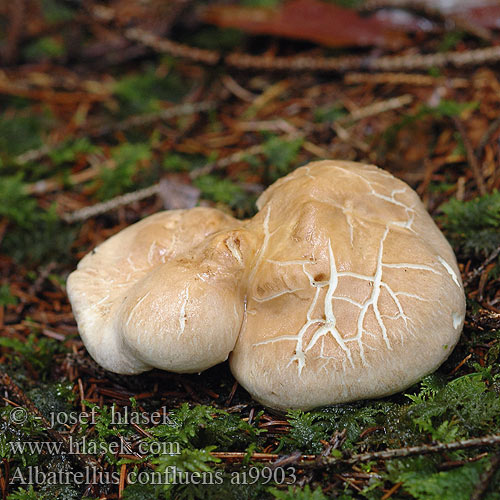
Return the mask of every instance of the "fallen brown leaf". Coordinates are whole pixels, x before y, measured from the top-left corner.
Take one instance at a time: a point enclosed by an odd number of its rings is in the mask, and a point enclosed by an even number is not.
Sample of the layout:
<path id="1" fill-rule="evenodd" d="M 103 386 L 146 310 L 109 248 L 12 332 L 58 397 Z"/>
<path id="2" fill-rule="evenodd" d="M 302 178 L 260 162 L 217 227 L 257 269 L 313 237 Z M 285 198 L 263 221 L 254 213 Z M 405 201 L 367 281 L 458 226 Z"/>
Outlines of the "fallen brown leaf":
<path id="1" fill-rule="evenodd" d="M 407 43 L 407 38 L 404 32 L 389 28 L 382 22 L 374 18 L 363 18 L 356 11 L 316 0 L 291 0 L 274 9 L 245 7 L 233 5 L 219 5 L 208 8 L 203 15 L 204 21 L 223 27 L 237 28 L 249 33 L 258 34 L 274 35 L 297 39 L 308 40 L 332 47 L 349 46 L 366 46 L 375 45 L 390 48 L 399 48 Z"/>

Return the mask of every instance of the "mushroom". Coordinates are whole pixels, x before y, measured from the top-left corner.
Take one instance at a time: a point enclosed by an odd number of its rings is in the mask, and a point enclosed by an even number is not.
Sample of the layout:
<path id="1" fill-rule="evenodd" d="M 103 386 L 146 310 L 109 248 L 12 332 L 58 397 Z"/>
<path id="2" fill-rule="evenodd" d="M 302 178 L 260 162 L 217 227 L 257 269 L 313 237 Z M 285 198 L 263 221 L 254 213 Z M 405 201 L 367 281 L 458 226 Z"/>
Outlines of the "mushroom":
<path id="1" fill-rule="evenodd" d="M 347 162 L 325 161 L 310 164 L 279 180 L 264 192 L 257 202 L 259 212 L 248 224 L 248 230 L 264 228 L 264 240 L 254 261 L 248 285 L 246 315 L 230 361 L 233 374 L 255 399 L 274 408 L 306 408 L 361 399 L 381 397 L 403 390 L 437 368 L 448 356 L 458 340 L 464 321 L 465 299 L 460 276 L 452 249 L 423 206 L 416 193 L 404 183 L 377 167 Z"/>
<path id="2" fill-rule="evenodd" d="M 67 288 L 82 339 L 92 357 L 102 366 L 111 371 L 124 374 L 139 373 L 154 367 L 181 372 L 195 372 L 203 370 L 225 360 L 234 346 L 242 320 L 244 305 L 244 290 L 237 287 L 236 282 L 244 266 L 242 257 L 236 253 L 238 231 L 243 223 L 218 210 L 199 207 L 187 210 L 173 210 L 152 215 L 114 235 L 83 258 L 74 272 L 68 277 Z"/>
<path id="3" fill-rule="evenodd" d="M 446 359 L 459 339 L 465 316 L 465 296 L 454 253 L 412 189 L 387 172 L 371 165 L 338 161 L 324 161 L 307 164 L 273 184 L 257 200 L 258 213 L 251 220 L 239 221 L 214 209 L 198 208 L 157 214 L 127 228 L 98 247 L 94 253 L 86 256 L 68 279 L 68 291 L 84 343 L 93 357 L 107 369 L 121 373 L 136 373 L 155 367 L 178 372 L 198 372 L 230 357 L 230 367 L 236 379 L 259 402 L 274 409 L 305 408 L 385 396 L 403 390 L 437 368 Z"/>

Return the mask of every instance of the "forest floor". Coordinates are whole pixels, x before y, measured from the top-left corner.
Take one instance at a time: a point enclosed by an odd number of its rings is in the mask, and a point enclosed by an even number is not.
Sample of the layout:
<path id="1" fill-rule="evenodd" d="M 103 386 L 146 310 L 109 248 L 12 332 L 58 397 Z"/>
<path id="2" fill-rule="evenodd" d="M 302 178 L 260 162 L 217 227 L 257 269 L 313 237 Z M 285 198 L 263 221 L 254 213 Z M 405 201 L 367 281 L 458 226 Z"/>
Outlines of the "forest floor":
<path id="1" fill-rule="evenodd" d="M 4 499 L 150 498 L 303 499 L 500 499 L 500 44 L 500 34 L 479 16 L 448 17 L 417 2 L 401 2 L 406 13 L 426 22 L 430 30 L 390 34 L 378 27 L 370 40 L 361 42 L 367 30 L 352 27 L 347 40 L 330 39 L 320 46 L 312 34 L 322 30 L 321 16 L 295 40 L 288 39 L 284 23 L 267 26 L 261 34 L 252 33 L 250 22 L 237 27 L 220 27 L 225 9 L 202 13 L 203 2 L 176 0 L 170 2 L 27 0 L 0 4 L 0 445 L 0 493 Z M 316 159 L 342 159 L 377 164 L 410 184 L 455 249 L 466 291 L 467 309 L 464 331 L 449 359 L 434 373 L 406 391 L 384 399 L 276 414 L 258 404 L 235 382 L 226 362 L 199 375 L 180 375 L 156 370 L 137 376 L 121 376 L 103 370 L 89 356 L 80 338 L 64 286 L 68 275 L 92 248 L 137 220 L 162 210 L 202 205 L 217 207 L 241 219 L 254 215 L 256 197 L 275 180 L 303 164 Z M 112 413 L 126 411 L 149 415 L 159 411 L 162 422 L 119 422 Z M 185 475 L 179 480 L 162 480 L 173 467 Z M 278 1 L 247 3 L 283 8 Z M 77 440 L 88 444 L 75 453 L 71 448 Z M 349 9 L 336 16 L 355 14 Z"/>

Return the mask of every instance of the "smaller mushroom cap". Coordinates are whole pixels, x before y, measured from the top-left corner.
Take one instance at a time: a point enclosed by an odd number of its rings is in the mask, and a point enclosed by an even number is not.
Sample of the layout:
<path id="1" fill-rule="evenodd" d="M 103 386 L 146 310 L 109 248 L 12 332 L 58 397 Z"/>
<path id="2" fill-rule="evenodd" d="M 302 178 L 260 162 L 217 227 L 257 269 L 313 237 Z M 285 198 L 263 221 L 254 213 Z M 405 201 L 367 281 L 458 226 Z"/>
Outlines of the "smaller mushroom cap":
<path id="1" fill-rule="evenodd" d="M 226 359 L 233 347 L 240 327 L 244 304 L 243 291 L 234 283 L 244 266 L 239 253 L 244 237 L 238 238 L 238 231 L 242 223 L 218 210 L 207 208 L 169 211 L 153 215 L 121 231 L 96 248 L 80 262 L 77 269 L 68 277 L 67 290 L 77 321 L 80 334 L 91 356 L 107 370 L 125 374 L 138 373 L 156 367 L 183 372 L 200 371 Z M 224 229 L 224 237 L 216 236 Z"/>
<path id="2" fill-rule="evenodd" d="M 254 253 L 251 249 L 251 238 L 242 228 L 217 233 L 208 237 L 206 241 L 159 266 L 138 281 L 127 290 L 127 294 L 117 311 L 114 326 L 126 346 L 137 359 L 149 366 L 180 373 L 199 372 L 226 360 L 234 347 L 244 317 L 245 292 L 244 279 L 248 255 Z"/>

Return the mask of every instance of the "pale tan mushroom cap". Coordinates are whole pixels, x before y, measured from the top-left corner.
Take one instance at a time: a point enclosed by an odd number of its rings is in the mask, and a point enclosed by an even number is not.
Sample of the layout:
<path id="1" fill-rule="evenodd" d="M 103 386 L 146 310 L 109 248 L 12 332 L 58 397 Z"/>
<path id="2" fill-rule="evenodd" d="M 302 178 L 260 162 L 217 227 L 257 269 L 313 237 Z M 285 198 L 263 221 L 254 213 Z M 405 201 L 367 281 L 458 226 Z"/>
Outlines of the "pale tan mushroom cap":
<path id="1" fill-rule="evenodd" d="M 258 200 L 259 213 L 250 221 L 239 221 L 217 210 L 205 208 L 164 212 L 147 218 L 115 235 L 83 259 L 68 281 L 68 291 L 83 341 L 91 354 L 104 368 L 121 373 L 136 373 L 155 367 L 178 372 L 198 372 L 225 360 L 231 351 L 230 364 L 234 375 L 256 400 L 276 409 L 312 407 L 386 395 L 402 390 L 436 368 L 446 359 L 459 338 L 465 315 L 465 296 L 453 251 L 426 211 L 415 192 L 404 183 L 378 167 L 349 162 L 323 161 L 304 166 L 270 186 Z"/>
<path id="2" fill-rule="evenodd" d="M 242 229 L 233 229 L 220 232 L 210 236 L 196 247 L 157 267 L 129 288 L 126 297 L 117 311 L 114 327 L 126 345 L 138 359 L 150 366 L 180 373 L 199 372 L 226 360 L 234 347 L 244 317 L 245 295 L 244 277 L 249 255 L 253 256 L 253 238 Z"/>
<path id="3" fill-rule="evenodd" d="M 230 359 L 231 367 L 236 379 L 260 402 L 274 408 L 310 408 L 322 405 L 383 396 L 402 390 L 436 368 L 446 359 L 459 338 L 465 314 L 465 298 L 455 258 L 450 246 L 428 214 L 414 191 L 388 173 L 375 167 L 348 162 L 325 161 L 312 163 L 273 184 L 258 200 L 259 211 L 247 228 L 264 228 L 265 238 L 251 273 L 247 298 L 247 311 L 239 338 Z"/>
<path id="4" fill-rule="evenodd" d="M 106 241 L 81 260 L 77 269 L 68 278 L 67 289 L 81 336 L 91 356 L 106 369 L 123 374 L 137 373 L 156 367 L 187 372 L 202 370 L 226 359 L 236 340 L 243 312 L 243 292 L 237 292 L 231 273 L 237 275 L 232 252 L 222 249 L 219 241 L 211 241 L 221 229 L 227 232 L 225 239 L 230 238 L 243 223 L 217 210 L 209 208 L 195 208 L 190 210 L 176 210 L 155 214 L 123 230 Z M 226 308 L 230 310 L 226 316 L 220 312 Z M 236 261 L 236 268 L 244 265 Z"/>

